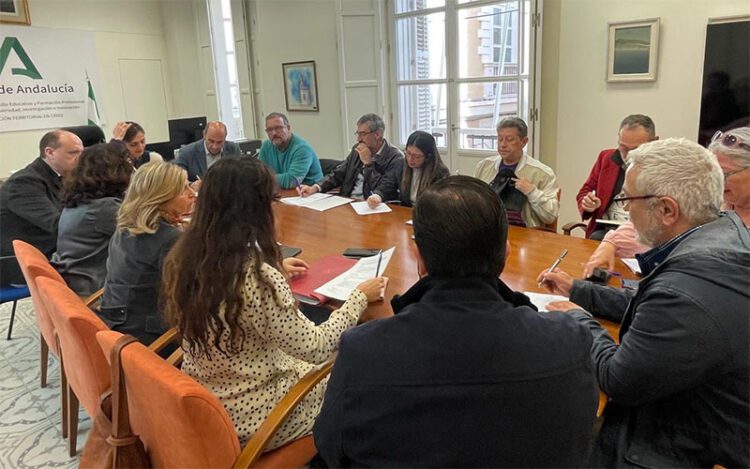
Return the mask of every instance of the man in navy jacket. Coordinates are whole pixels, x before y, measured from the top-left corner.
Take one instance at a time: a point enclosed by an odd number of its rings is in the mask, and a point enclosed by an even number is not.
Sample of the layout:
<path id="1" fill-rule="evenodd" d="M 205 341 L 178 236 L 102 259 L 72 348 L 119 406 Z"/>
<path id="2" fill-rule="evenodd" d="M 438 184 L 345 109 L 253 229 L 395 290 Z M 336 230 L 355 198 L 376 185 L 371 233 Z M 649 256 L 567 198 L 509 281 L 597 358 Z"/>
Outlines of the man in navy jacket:
<path id="1" fill-rule="evenodd" d="M 421 194 L 413 216 L 420 282 L 392 301 L 395 317 L 367 323 L 344 333 L 320 414 L 313 430 L 316 448 L 330 467 L 500 467 L 580 466 L 586 461 L 598 400 L 598 391 L 589 354 L 592 341 L 588 331 L 567 315 L 538 313 L 525 296 L 509 289 L 497 276 L 504 270 L 508 221 L 501 200 L 485 182 L 465 176 L 452 176 L 440 181 Z"/>
<path id="2" fill-rule="evenodd" d="M 208 168 L 222 156 L 239 156 L 241 153 L 239 146 L 234 142 L 226 140 L 227 134 L 227 128 L 222 122 L 215 121 L 208 122 L 203 133 L 204 138 L 181 148 L 175 163 L 188 171 L 188 180 L 192 182 L 203 177 Z"/>

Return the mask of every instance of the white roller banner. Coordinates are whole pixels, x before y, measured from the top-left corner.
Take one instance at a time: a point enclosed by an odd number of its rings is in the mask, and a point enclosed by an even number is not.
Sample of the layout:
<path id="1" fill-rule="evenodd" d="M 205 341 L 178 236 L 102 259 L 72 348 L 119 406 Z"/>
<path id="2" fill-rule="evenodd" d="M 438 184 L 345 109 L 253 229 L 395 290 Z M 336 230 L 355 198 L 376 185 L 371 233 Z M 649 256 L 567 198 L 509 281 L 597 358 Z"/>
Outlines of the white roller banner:
<path id="1" fill-rule="evenodd" d="M 67 30 L 4 25 L 0 30 L 0 132 L 53 128 L 87 124 L 90 118 L 89 88 L 87 78 L 91 81 L 93 89 L 98 89 L 96 54 L 93 33 Z"/>

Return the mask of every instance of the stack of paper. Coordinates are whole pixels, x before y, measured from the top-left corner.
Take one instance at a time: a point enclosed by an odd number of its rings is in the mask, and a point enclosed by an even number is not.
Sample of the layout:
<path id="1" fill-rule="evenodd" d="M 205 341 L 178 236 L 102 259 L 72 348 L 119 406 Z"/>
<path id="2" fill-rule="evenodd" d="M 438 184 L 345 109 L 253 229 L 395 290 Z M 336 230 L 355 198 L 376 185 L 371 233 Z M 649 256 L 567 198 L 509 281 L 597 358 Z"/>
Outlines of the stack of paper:
<path id="1" fill-rule="evenodd" d="M 557 301 L 569 301 L 569 298 L 563 296 L 540 293 L 525 291 L 524 294 L 529 297 L 530 301 L 536 306 L 539 312 L 548 312 L 547 305 L 552 302 Z"/>
<path id="2" fill-rule="evenodd" d="M 366 201 L 362 201 L 360 202 L 354 202 L 350 204 L 357 214 L 362 215 L 367 215 L 381 213 L 387 213 L 392 211 L 388 205 L 384 203 L 380 203 L 377 207 L 371 209 Z"/>
<path id="3" fill-rule="evenodd" d="M 321 193 L 317 193 L 304 197 L 290 197 L 282 198 L 280 201 L 285 204 L 308 208 L 318 211 L 325 211 L 329 209 L 349 203 L 350 199 L 329 194 Z"/>
<path id="4" fill-rule="evenodd" d="M 395 249 L 394 247 L 382 252 L 382 260 L 379 255 L 359 259 L 355 265 L 329 282 L 316 289 L 315 293 L 326 297 L 344 301 L 348 298 L 349 294 L 361 283 L 378 275 L 382 275 L 385 271 Z"/>

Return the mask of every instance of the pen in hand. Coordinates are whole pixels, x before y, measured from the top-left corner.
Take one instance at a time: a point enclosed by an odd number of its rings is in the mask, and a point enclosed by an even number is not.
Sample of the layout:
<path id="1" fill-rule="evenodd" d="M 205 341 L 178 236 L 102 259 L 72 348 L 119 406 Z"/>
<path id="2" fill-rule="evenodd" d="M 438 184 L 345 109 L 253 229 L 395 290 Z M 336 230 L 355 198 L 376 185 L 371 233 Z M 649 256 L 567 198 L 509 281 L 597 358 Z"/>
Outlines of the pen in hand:
<path id="1" fill-rule="evenodd" d="M 376 273 L 375 278 L 379 277 L 382 258 L 382 249 L 380 249 L 378 255 L 378 260 L 376 269 Z"/>
<path id="2" fill-rule="evenodd" d="M 554 269 L 558 267 L 561 262 L 567 255 L 569 250 L 565 249 L 564 249 L 559 256 L 552 265 L 547 271 L 546 273 L 550 273 L 554 271 Z M 544 281 L 538 283 L 538 286 L 541 287 Z"/>
<path id="3" fill-rule="evenodd" d="M 299 195 L 302 196 L 301 185 L 301 184 L 298 178 L 297 177 L 293 177 L 294 181 L 296 185 L 296 190 Z"/>

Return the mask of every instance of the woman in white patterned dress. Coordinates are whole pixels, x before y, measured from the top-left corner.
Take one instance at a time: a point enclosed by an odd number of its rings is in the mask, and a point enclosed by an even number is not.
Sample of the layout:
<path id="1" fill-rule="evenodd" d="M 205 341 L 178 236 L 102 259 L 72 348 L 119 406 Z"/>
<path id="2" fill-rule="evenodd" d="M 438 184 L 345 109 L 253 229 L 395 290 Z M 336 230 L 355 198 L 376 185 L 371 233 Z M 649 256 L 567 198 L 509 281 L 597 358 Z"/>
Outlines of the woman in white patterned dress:
<path id="1" fill-rule="evenodd" d="M 289 277 L 302 274 L 309 268 L 304 261 L 292 258 L 281 261 L 274 233 L 274 218 L 271 206 L 276 188 L 273 175 L 257 159 L 223 158 L 206 173 L 190 226 L 164 261 L 163 294 L 167 318 L 183 335 L 184 360 L 182 370 L 213 392 L 221 400 L 233 421 L 243 446 L 274 406 L 300 378 L 317 364 L 322 363 L 337 349 L 340 335 L 347 329 L 354 326 L 370 301 L 379 301 L 386 281 L 381 277 L 363 282 L 353 291 L 341 308 L 333 312 L 327 321 L 317 326 L 299 312 L 287 281 Z M 321 405 L 327 381 L 323 381 L 305 398 L 276 433 L 267 450 L 273 449 L 310 433 Z"/>

